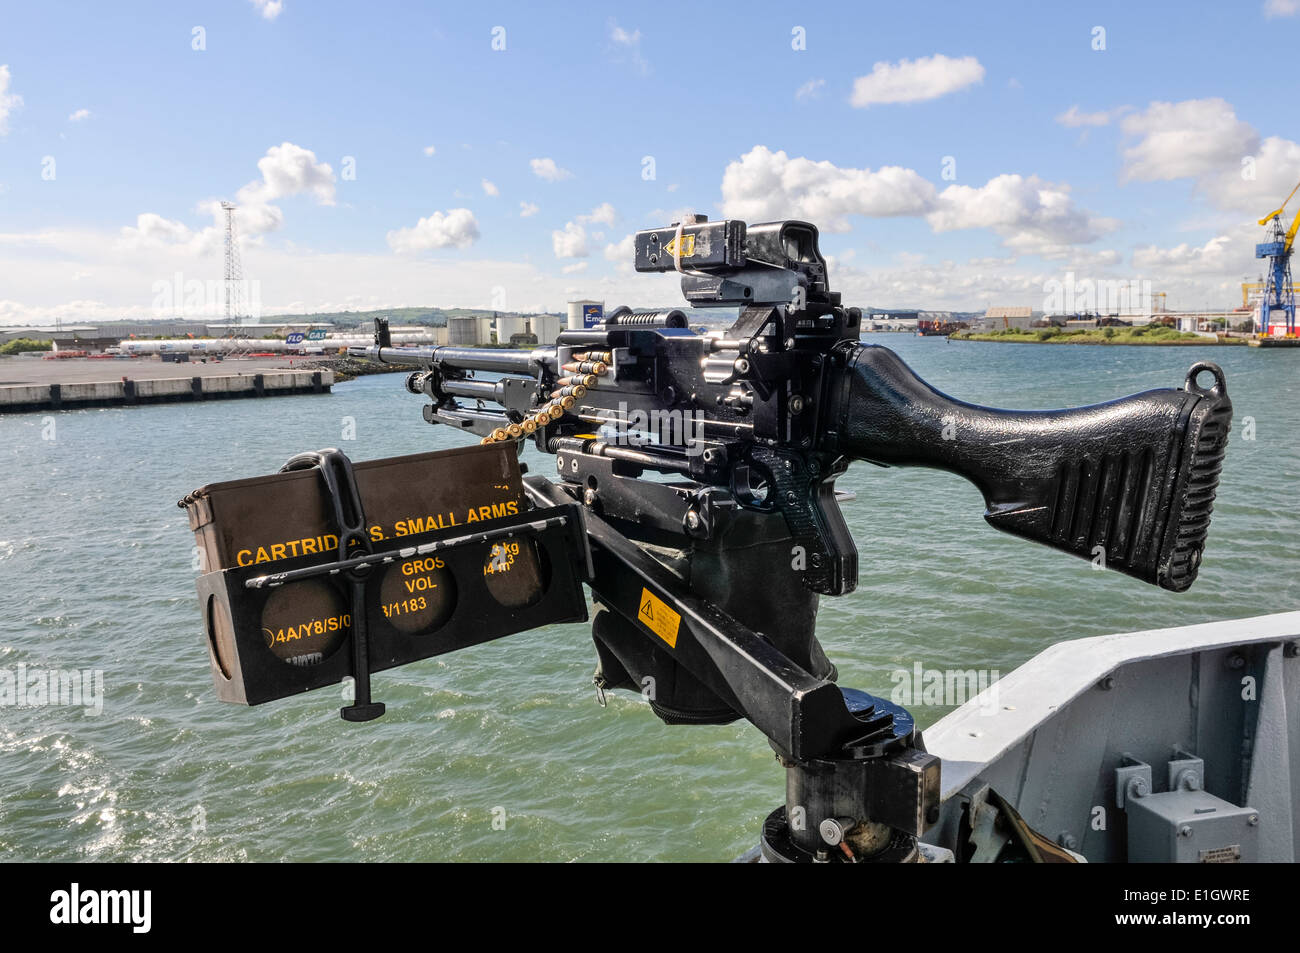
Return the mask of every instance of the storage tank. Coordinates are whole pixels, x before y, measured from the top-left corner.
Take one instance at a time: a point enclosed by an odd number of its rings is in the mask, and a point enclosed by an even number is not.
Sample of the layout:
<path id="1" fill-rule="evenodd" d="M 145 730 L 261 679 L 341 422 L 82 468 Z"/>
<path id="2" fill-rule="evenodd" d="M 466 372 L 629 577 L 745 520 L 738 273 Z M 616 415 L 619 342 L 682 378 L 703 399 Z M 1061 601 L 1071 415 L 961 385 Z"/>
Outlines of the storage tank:
<path id="1" fill-rule="evenodd" d="M 458 317 L 448 317 L 448 343 L 452 345 L 467 346 L 475 346 L 482 343 L 479 335 L 480 321 L 476 316 Z"/>
<path id="2" fill-rule="evenodd" d="M 537 338 L 539 345 L 545 346 L 554 344 L 561 330 L 561 320 L 558 315 L 540 314 L 529 317 L 530 330 Z"/>
<path id="3" fill-rule="evenodd" d="M 496 320 L 497 343 L 508 346 L 515 335 L 523 335 L 527 333 L 527 320 L 521 316 L 511 316 L 499 315 Z"/>
<path id="4" fill-rule="evenodd" d="M 494 320 L 491 316 L 484 316 L 476 319 L 478 326 L 478 339 L 476 343 L 486 345 L 492 343 L 492 327 Z"/>
<path id="5" fill-rule="evenodd" d="M 568 302 L 567 327 L 572 330 L 579 330 L 584 328 L 584 308 L 595 306 L 599 308 L 603 317 L 604 302 L 593 300 L 585 299 Z"/>

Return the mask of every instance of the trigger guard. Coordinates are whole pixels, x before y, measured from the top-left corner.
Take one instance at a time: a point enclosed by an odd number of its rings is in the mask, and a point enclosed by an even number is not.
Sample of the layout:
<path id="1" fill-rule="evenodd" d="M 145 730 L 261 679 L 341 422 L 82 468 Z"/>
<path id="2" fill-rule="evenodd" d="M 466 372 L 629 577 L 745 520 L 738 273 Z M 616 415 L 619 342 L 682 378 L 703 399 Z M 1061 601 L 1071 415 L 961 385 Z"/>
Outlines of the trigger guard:
<path id="1" fill-rule="evenodd" d="M 774 482 L 771 476 L 762 468 L 749 463 L 738 463 L 732 467 L 730 478 L 732 495 L 742 507 L 760 512 L 772 512 L 775 508 L 771 498 Z M 760 499 L 754 495 L 753 488 L 755 475 L 768 485 L 768 495 Z"/>

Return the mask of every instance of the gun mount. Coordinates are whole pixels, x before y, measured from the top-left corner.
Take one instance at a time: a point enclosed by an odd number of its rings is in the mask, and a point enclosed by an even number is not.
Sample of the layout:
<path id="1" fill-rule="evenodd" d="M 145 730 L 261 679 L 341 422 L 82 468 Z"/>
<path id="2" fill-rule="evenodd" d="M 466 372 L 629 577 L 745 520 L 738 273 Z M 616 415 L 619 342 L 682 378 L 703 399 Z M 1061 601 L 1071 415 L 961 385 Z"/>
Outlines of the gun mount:
<path id="1" fill-rule="evenodd" d="M 555 459 L 556 480 L 528 476 L 523 485 L 532 504 L 583 530 L 591 554 L 573 562 L 595 595 L 596 688 L 639 691 L 666 724 L 711 724 L 746 718 L 764 733 L 787 772 L 786 802 L 763 825 L 762 854 L 769 861 L 900 861 L 920 858 L 919 836 L 939 818 L 939 760 L 928 753 L 906 709 L 834 682 L 838 674 L 814 635 L 819 597 L 850 593 L 857 583 L 857 552 L 836 500 L 835 481 L 853 461 L 935 467 L 965 476 L 983 492 L 990 525 L 1086 559 L 1105 554 L 1105 566 L 1173 591 L 1188 589 L 1198 572 L 1231 419 L 1224 375 L 1215 364 L 1194 364 L 1180 389 L 1154 390 L 1092 407 L 1055 411 L 1006 411 L 966 404 L 932 389 L 889 349 L 860 342 L 861 313 L 831 292 L 815 226 L 795 220 L 762 224 L 693 220 L 635 235 L 636 270 L 679 273 L 686 302 L 698 307 L 737 307 L 738 318 L 726 331 L 703 334 L 691 329 L 683 311 L 617 309 L 595 328 L 562 331 L 554 344 L 523 351 L 461 347 L 393 348 L 385 321 L 376 321 L 376 344 L 350 352 L 384 362 L 424 365 L 405 380 L 408 391 L 427 397 L 424 418 L 478 436 L 483 444 L 533 443 Z M 357 571 L 342 548 L 331 571 Z M 670 475 L 670 481 L 644 479 L 647 472 Z"/>

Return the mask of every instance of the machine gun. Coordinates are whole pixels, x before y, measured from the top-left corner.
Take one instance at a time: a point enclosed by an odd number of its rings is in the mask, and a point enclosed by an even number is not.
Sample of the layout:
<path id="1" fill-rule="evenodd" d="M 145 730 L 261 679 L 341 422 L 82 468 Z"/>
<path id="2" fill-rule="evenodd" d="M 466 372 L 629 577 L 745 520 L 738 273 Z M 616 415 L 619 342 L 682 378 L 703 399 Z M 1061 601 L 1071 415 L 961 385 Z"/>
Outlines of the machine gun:
<path id="1" fill-rule="evenodd" d="M 613 310 L 597 327 L 563 330 L 553 345 L 524 350 L 461 347 L 392 347 L 384 320 L 376 321 L 376 344 L 349 352 L 383 362 L 424 365 L 406 380 L 407 390 L 428 397 L 424 418 L 478 435 L 486 443 L 529 440 L 556 459 L 557 482 L 529 476 L 525 486 L 536 506 L 584 503 L 594 571 L 589 583 L 600 608 L 592 624 L 598 656 L 596 687 L 639 690 L 668 723 L 721 723 L 745 716 L 766 734 L 787 770 L 787 804 L 767 818 L 761 844 L 768 860 L 914 858 L 918 835 L 938 816 L 938 760 L 927 754 L 909 714 L 891 702 L 834 685 L 835 670 L 813 635 L 818 596 L 851 593 L 858 575 L 855 544 L 839 510 L 834 483 L 852 461 L 941 468 L 966 477 L 983 492 L 989 524 L 1176 592 L 1189 588 L 1198 572 L 1232 416 L 1223 371 L 1208 362 L 1192 366 L 1181 389 L 1160 389 L 1073 411 L 1005 411 L 960 402 L 928 386 L 890 349 L 860 342 L 861 313 L 831 292 L 815 226 L 798 220 L 758 224 L 696 220 L 636 233 L 635 268 L 642 272 L 678 272 L 684 297 L 694 308 L 736 307 L 739 317 L 724 333 L 698 333 L 680 310 Z"/>

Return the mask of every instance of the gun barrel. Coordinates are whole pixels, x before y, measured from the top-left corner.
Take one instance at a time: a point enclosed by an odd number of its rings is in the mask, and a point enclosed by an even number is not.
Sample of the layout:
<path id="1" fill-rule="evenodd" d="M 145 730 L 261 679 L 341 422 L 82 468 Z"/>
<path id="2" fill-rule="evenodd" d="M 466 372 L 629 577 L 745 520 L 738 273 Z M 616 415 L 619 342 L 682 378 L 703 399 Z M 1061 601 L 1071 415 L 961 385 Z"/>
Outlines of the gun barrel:
<path id="1" fill-rule="evenodd" d="M 419 347 L 401 347 L 357 346 L 349 348 L 349 356 L 366 357 L 383 363 L 403 364 L 443 365 L 460 369 L 507 373 L 520 373 L 536 377 L 538 364 L 555 362 L 554 348 L 538 348 L 530 351 L 451 346 Z"/>

